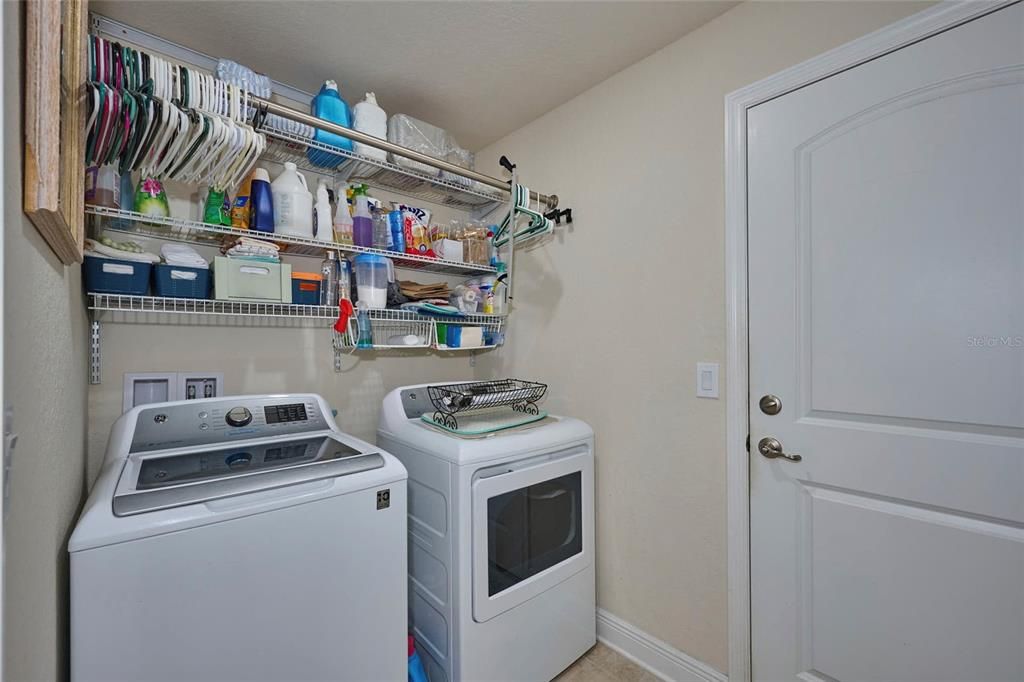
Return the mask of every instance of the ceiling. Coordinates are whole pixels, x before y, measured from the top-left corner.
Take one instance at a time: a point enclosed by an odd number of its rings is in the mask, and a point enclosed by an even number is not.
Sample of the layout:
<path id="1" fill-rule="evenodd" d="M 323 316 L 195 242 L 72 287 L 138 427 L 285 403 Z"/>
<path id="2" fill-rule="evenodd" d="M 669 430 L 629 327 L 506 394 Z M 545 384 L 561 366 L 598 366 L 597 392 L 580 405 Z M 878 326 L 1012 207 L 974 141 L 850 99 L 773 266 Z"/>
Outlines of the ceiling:
<path id="1" fill-rule="evenodd" d="M 90 10 L 212 56 L 230 58 L 300 89 L 315 92 L 326 78 L 338 80 L 342 94 L 352 106 L 368 91 L 376 92 L 378 101 L 388 114 L 406 113 L 449 130 L 462 146 L 475 151 L 508 134 L 736 5 L 732 2 L 482 2 L 393 1 L 355 2 L 275 2 L 220 0 L 151 2 L 114 0 L 92 0 Z"/>

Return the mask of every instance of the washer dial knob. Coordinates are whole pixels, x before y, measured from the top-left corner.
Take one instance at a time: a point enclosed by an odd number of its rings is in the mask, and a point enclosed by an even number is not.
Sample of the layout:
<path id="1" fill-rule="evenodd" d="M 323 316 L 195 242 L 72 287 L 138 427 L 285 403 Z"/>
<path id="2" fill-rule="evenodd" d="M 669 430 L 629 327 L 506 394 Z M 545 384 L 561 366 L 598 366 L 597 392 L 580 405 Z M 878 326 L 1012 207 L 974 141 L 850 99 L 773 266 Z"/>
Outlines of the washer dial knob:
<path id="1" fill-rule="evenodd" d="M 246 407 L 236 407 L 228 411 L 225 418 L 226 423 L 230 426 L 235 427 L 242 427 L 248 425 L 252 420 L 252 414 Z"/>

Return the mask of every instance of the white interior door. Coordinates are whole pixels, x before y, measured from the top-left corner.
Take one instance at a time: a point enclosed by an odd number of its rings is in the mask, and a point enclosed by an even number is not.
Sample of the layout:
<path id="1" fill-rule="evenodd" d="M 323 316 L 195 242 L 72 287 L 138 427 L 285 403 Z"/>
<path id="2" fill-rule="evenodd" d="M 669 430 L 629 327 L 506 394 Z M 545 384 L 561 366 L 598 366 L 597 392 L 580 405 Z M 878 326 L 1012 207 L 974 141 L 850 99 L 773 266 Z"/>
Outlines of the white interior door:
<path id="1" fill-rule="evenodd" d="M 752 672 L 755 680 L 1024 680 L 1024 7 L 1018 3 L 753 108 L 748 113 Z M 759 440 L 775 437 L 785 453 L 801 455 L 800 462 L 758 454 Z M 768 393 L 781 399 L 781 411 L 772 415 L 760 410 L 759 399 Z"/>

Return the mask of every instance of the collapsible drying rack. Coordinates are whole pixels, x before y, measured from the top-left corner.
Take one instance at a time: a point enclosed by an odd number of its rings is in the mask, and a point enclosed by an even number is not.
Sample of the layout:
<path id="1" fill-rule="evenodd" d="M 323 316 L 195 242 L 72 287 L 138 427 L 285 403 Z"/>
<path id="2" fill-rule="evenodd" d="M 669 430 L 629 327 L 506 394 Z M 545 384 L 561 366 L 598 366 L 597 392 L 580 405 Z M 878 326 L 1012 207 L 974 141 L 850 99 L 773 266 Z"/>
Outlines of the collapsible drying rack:
<path id="1" fill-rule="evenodd" d="M 511 180 L 505 181 L 330 122 L 271 100 L 249 95 L 251 119 L 254 128 L 268 137 L 268 147 L 261 160 L 279 163 L 290 160 L 304 170 L 333 177 L 336 183 L 357 181 L 410 198 L 471 213 L 475 218 L 482 218 L 506 205 L 513 212 L 518 174 L 515 166 L 502 157 L 502 165 L 511 173 Z M 334 322 L 338 308 L 329 306 L 292 306 L 284 304 L 243 304 L 213 300 L 191 300 L 90 294 L 91 340 L 91 383 L 100 384 L 100 315 L 117 314 L 115 321 L 128 321 L 126 315 L 139 321 L 155 322 L 164 315 L 214 316 L 221 319 L 258 325 L 260 317 L 279 325 L 287 321 Z M 144 235 L 166 240 L 215 245 L 226 235 L 260 237 L 251 232 L 189 220 L 148 216 L 138 213 L 87 204 L 85 212 L 94 217 L 95 224 L 106 231 Z M 283 245 L 285 254 L 322 258 L 325 251 L 378 254 L 392 259 L 396 267 L 465 276 L 494 274 L 492 267 L 274 234 L 267 237 Z M 215 73 L 217 62 L 215 58 L 94 13 L 90 17 L 90 32 L 116 42 L 122 42 L 188 66 Z M 271 115 L 328 132 L 438 170 L 434 176 L 388 161 L 330 146 L 267 124 Z M 425 344 L 405 348 L 427 347 L 451 351 L 437 344 L 436 323 L 477 324 L 492 331 L 502 330 L 503 316 L 477 315 L 447 320 L 417 317 L 404 311 L 371 311 L 371 320 L 379 321 L 382 336 L 385 327 L 420 324 L 429 339 Z M 273 80 L 273 94 L 294 101 L 310 101 L 313 95 Z M 342 159 L 337 165 L 328 168 L 309 163 L 306 151 L 312 147 Z M 350 334 L 334 334 L 334 367 L 340 372 L 340 354 L 351 351 Z M 558 213 L 558 196 L 530 191 L 530 197 L 544 211 Z M 527 240 L 510 241 L 507 280 L 511 303 L 515 246 Z M 373 348 L 395 348 L 385 342 Z"/>
<path id="2" fill-rule="evenodd" d="M 462 413 L 509 406 L 515 411 L 530 415 L 539 415 L 538 403 L 546 394 L 547 384 L 510 378 L 491 381 L 427 386 L 428 395 L 436 410 L 433 416 L 435 422 L 450 429 L 458 429 L 458 415 Z"/>

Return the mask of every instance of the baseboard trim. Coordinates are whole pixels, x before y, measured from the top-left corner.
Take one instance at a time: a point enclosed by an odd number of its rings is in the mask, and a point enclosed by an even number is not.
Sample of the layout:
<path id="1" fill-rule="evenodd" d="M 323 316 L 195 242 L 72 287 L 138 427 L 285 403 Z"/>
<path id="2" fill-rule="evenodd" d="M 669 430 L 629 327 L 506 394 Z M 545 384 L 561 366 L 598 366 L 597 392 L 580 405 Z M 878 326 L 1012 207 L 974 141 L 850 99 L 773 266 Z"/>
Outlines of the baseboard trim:
<path id="1" fill-rule="evenodd" d="M 597 637 L 601 642 L 637 663 L 659 677 L 670 682 L 727 682 L 727 676 L 704 663 L 686 654 L 655 638 L 631 624 L 602 609 L 597 609 Z"/>

